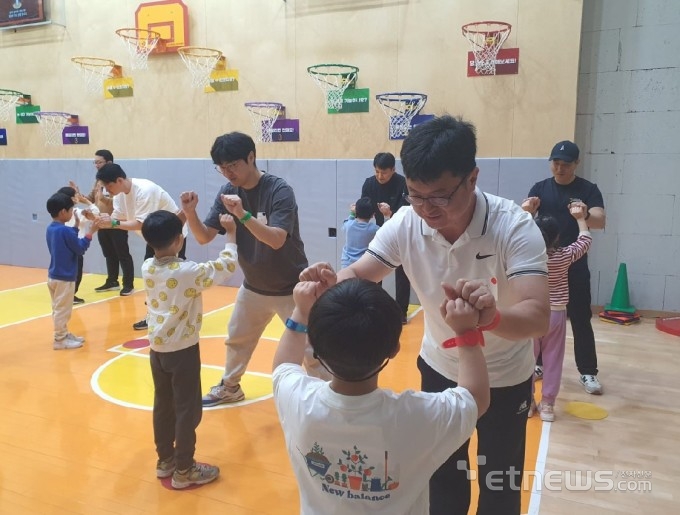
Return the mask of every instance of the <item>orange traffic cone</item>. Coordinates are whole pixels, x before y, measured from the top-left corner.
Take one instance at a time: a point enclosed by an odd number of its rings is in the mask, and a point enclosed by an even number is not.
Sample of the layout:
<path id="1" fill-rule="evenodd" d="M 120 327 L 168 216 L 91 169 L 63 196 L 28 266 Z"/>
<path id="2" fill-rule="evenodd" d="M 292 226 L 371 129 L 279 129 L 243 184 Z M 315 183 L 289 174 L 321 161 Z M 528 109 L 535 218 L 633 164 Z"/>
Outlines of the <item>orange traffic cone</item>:
<path id="1" fill-rule="evenodd" d="M 610 304 L 605 305 L 605 311 L 613 311 L 627 313 L 636 313 L 636 308 L 630 304 L 626 263 L 620 263 L 617 278 L 612 296 L 612 299 Z"/>

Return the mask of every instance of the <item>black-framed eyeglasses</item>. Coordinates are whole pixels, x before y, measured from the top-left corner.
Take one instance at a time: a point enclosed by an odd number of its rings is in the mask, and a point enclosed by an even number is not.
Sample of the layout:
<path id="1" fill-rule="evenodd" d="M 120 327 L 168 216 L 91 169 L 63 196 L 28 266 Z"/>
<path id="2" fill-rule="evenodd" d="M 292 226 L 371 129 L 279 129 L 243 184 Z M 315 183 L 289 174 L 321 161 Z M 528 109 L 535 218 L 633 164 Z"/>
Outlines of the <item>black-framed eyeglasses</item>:
<path id="1" fill-rule="evenodd" d="M 215 169 L 218 173 L 222 174 L 234 170 L 241 160 L 237 160 L 228 163 L 215 165 Z"/>
<path id="2" fill-rule="evenodd" d="M 448 196 L 441 196 L 423 197 L 404 194 L 404 199 L 410 204 L 414 206 L 421 206 L 427 201 L 431 205 L 435 207 L 446 207 L 450 202 L 451 198 L 455 195 L 458 190 L 465 182 L 467 178 L 467 174 Z"/>

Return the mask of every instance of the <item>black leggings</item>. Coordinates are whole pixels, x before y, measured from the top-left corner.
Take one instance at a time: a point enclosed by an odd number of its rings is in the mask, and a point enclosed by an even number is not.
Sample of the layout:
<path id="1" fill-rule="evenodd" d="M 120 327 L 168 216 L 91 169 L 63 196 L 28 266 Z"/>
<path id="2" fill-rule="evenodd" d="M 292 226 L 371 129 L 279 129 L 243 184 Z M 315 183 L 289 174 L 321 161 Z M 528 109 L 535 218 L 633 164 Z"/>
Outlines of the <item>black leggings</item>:
<path id="1" fill-rule="evenodd" d="M 521 484 L 524 466 L 527 415 L 531 393 L 531 376 L 526 381 L 514 386 L 491 389 L 491 401 L 489 409 L 477 422 L 478 451 L 477 460 L 480 491 L 477 515 L 519 515 L 521 510 Z M 470 470 L 468 451 L 469 439 L 435 472 L 430 480 L 430 515 L 467 515 L 471 499 Z M 417 364 L 421 374 L 421 389 L 426 392 L 441 392 L 458 384 L 435 371 L 419 356 Z"/>

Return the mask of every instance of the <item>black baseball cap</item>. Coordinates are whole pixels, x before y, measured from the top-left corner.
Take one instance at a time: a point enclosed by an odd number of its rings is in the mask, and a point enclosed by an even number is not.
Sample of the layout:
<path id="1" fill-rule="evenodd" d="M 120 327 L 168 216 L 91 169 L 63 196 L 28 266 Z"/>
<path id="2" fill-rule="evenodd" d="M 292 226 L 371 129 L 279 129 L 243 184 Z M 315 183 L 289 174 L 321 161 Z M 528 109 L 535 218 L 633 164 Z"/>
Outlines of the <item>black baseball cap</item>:
<path id="1" fill-rule="evenodd" d="M 579 149 L 577 145 L 570 141 L 566 140 L 557 143 L 553 148 L 550 155 L 549 160 L 555 160 L 555 159 L 567 162 L 572 162 L 579 159 Z"/>

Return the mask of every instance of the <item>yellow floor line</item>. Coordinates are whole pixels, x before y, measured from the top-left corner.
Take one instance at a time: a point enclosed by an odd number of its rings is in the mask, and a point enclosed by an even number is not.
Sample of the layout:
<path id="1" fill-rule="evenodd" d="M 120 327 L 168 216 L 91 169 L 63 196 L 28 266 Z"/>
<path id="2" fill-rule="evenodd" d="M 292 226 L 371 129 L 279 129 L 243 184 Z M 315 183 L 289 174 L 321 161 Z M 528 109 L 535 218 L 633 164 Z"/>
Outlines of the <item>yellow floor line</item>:
<path id="1" fill-rule="evenodd" d="M 51 315 L 51 300 L 45 281 L 24 287 L 0 291 L 0 328 L 6 327 Z M 85 304 L 74 305 L 74 309 L 78 309 L 87 305 L 108 300 L 119 297 L 119 291 L 112 291 L 100 293 L 93 290 L 106 280 L 106 275 L 90 274 L 85 274 L 80 285 L 77 295 L 85 300 Z M 137 291 L 143 290 L 142 279 L 135 279 L 135 287 Z"/>

